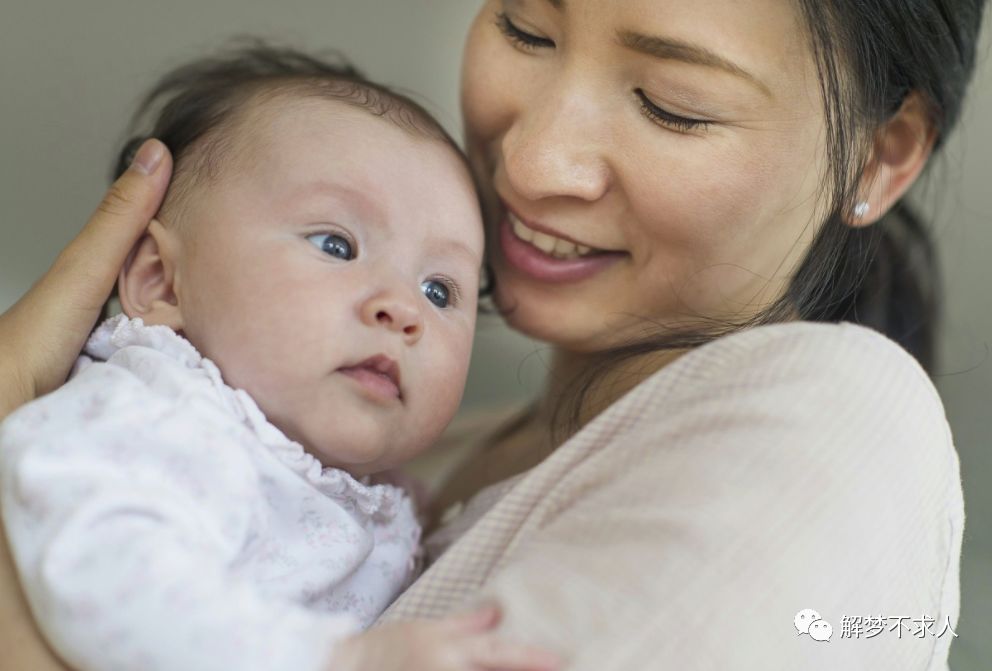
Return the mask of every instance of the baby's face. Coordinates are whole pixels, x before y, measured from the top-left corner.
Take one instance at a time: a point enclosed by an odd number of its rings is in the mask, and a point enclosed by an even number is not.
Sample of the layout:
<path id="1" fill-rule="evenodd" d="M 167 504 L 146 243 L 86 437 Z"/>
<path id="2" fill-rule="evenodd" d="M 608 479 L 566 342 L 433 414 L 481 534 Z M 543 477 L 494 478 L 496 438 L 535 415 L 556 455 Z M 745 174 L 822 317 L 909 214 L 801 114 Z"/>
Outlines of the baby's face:
<path id="1" fill-rule="evenodd" d="M 430 446 L 450 420 L 460 402 L 470 358 L 483 249 L 482 224 L 471 179 L 453 150 L 439 141 L 417 136 L 347 104 L 304 98 L 286 103 L 268 103 L 234 133 L 249 133 L 247 157 L 236 158 L 237 167 L 223 166 L 217 183 L 193 192 L 184 216 L 175 286 L 187 338 L 222 369 L 228 385 L 248 391 L 273 423 L 329 466 L 341 467 L 358 476 L 395 466 Z"/>

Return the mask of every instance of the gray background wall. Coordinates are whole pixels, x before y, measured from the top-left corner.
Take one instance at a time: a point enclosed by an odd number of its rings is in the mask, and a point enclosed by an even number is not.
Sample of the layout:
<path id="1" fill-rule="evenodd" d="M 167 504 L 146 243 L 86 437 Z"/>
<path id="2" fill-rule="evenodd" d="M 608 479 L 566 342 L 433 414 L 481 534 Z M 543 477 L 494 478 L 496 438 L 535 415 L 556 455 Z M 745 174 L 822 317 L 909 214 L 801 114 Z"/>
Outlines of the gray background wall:
<path id="1" fill-rule="evenodd" d="M 24 292 L 81 225 L 103 191 L 111 158 L 122 139 L 128 114 L 156 74 L 237 34 L 257 34 L 310 49 L 340 48 L 377 79 L 418 91 L 453 133 L 460 133 L 457 105 L 458 71 L 463 37 L 479 0 L 284 0 L 278 3 L 255 0 L 92 0 L 88 2 L 37 0 L 3 0 L 0 12 L 0 311 L 7 308 Z M 938 382 L 961 456 L 968 517 L 963 566 L 963 601 L 959 637 L 953 646 L 952 668 L 958 671 L 987 670 L 992 651 L 988 634 L 992 616 L 992 457 L 989 447 L 992 362 L 988 360 L 992 328 L 987 292 L 992 275 L 987 256 L 992 247 L 992 181 L 989 176 L 992 153 L 992 65 L 988 53 L 992 23 L 987 15 L 979 74 L 962 126 L 928 180 L 913 195 L 931 217 L 946 271 L 947 317 Z M 506 332 L 496 320 L 482 319 L 465 406 L 532 393 L 541 377 L 541 354 L 536 345 Z"/>

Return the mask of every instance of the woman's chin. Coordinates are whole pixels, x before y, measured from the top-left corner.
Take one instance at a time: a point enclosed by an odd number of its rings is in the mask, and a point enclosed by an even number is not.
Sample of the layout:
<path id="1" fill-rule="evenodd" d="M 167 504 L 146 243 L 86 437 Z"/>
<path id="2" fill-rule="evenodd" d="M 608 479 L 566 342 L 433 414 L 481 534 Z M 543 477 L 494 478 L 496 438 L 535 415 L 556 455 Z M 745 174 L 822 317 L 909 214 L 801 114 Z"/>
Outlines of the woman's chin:
<path id="1" fill-rule="evenodd" d="M 585 319 L 574 310 L 574 306 L 541 297 L 525 296 L 511 287 L 502 286 L 498 283 L 494 296 L 495 303 L 506 324 L 514 330 L 529 338 L 571 351 L 589 353 L 605 350 L 615 346 L 608 327 L 601 319 Z"/>

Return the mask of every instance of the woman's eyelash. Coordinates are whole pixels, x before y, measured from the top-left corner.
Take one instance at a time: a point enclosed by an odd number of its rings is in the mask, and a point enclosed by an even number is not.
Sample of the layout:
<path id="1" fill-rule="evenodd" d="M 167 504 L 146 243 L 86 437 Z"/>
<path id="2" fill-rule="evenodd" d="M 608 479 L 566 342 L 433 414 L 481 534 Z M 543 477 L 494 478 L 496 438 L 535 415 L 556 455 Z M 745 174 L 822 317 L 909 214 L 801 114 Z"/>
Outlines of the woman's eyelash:
<path id="1" fill-rule="evenodd" d="M 649 99 L 642 89 L 636 89 L 635 92 L 640 102 L 643 113 L 650 119 L 655 122 L 682 132 L 686 132 L 695 129 L 705 130 L 712 122 L 704 120 L 684 117 L 670 113 L 658 106 Z M 499 12 L 496 16 L 496 24 L 505 37 L 517 46 L 526 49 L 549 48 L 555 47 L 555 43 L 549 39 L 536 36 L 520 29 L 511 21 L 505 12 Z"/>
<path id="2" fill-rule="evenodd" d="M 682 132 L 698 129 L 705 130 L 712 122 L 704 120 L 684 117 L 672 114 L 663 109 L 651 101 L 641 88 L 634 91 L 640 102 L 643 113 L 652 120 L 662 125 L 670 127 Z"/>
<path id="3" fill-rule="evenodd" d="M 496 14 L 496 25 L 508 40 L 518 46 L 526 49 L 549 48 L 555 47 L 554 41 L 534 35 L 522 30 L 515 25 L 503 11 Z"/>

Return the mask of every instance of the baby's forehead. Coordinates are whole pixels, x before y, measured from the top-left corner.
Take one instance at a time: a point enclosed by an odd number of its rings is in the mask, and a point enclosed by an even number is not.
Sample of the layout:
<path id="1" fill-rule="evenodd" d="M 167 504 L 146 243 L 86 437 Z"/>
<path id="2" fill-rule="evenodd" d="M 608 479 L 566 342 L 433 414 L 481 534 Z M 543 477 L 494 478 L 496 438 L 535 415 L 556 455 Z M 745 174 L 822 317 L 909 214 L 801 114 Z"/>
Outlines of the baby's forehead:
<path id="1" fill-rule="evenodd" d="M 429 127 L 396 109 L 383 114 L 380 106 L 370 106 L 364 98 L 359 102 L 306 89 L 259 90 L 247 99 L 195 149 L 197 155 L 184 162 L 195 174 L 194 180 L 209 183 L 225 177 L 242 177 L 251 172 L 271 173 L 274 166 L 283 171 L 295 171 L 315 162 L 336 163 L 355 173 L 378 172 L 382 181 L 389 181 L 390 173 L 403 172 L 410 178 L 433 180 L 432 187 L 475 191 L 468 163 L 463 153 L 442 130 Z M 460 184 L 453 187 L 452 178 Z"/>
<path id="2" fill-rule="evenodd" d="M 481 259 L 482 240 L 478 198 L 468 166 L 460 152 L 440 138 L 420 132 L 371 113 L 368 109 L 335 99 L 309 95 L 289 95 L 282 91 L 279 95 L 260 95 L 243 105 L 223 136 L 215 139 L 213 165 L 206 167 L 210 175 L 219 179 L 208 181 L 236 198 L 264 193 L 267 204 L 287 214 L 320 218 L 325 212 L 342 213 L 346 217 L 390 227 L 402 227 L 405 233 L 415 232 L 438 243 L 436 249 L 464 254 L 465 249 Z M 203 206 L 217 203 L 216 198 L 208 197 Z"/>
<path id="3" fill-rule="evenodd" d="M 283 97 L 258 100 L 245 108 L 227 131 L 228 138 L 222 142 L 232 174 L 259 173 L 259 177 L 273 183 L 289 180 L 340 181 L 375 192 L 417 183 L 424 190 L 443 190 L 450 199 L 462 197 L 469 191 L 475 198 L 475 189 L 467 161 L 458 149 L 439 137 L 417 131 L 344 101 L 315 97 Z"/>
<path id="4" fill-rule="evenodd" d="M 418 143 L 435 144 L 448 150 L 467 165 L 463 152 L 436 120 L 412 102 L 350 82 L 342 82 L 335 85 L 286 85 L 259 88 L 244 99 L 221 129 L 229 135 L 231 143 L 247 148 L 259 145 L 259 141 L 275 130 L 294 124 L 314 123 L 321 121 L 348 127 L 348 132 L 375 134 L 385 133 L 397 138 L 402 137 Z"/>
<path id="5" fill-rule="evenodd" d="M 171 200 L 185 199 L 200 187 L 213 188 L 225 181 L 242 179 L 253 174 L 260 179 L 271 179 L 274 166 L 278 176 L 315 160 L 335 161 L 355 172 L 371 170 L 387 171 L 401 166 L 416 175 L 429 156 L 441 156 L 440 162 L 464 176 L 458 180 L 468 185 L 471 181 L 467 160 L 448 135 L 428 116 L 415 117 L 411 111 L 369 96 L 359 96 L 351 89 L 283 85 L 259 88 L 242 97 L 226 118 L 185 152 L 177 163 Z M 441 187 L 443 180 L 439 175 L 435 186 Z M 446 177 L 453 171 L 445 169 Z"/>

